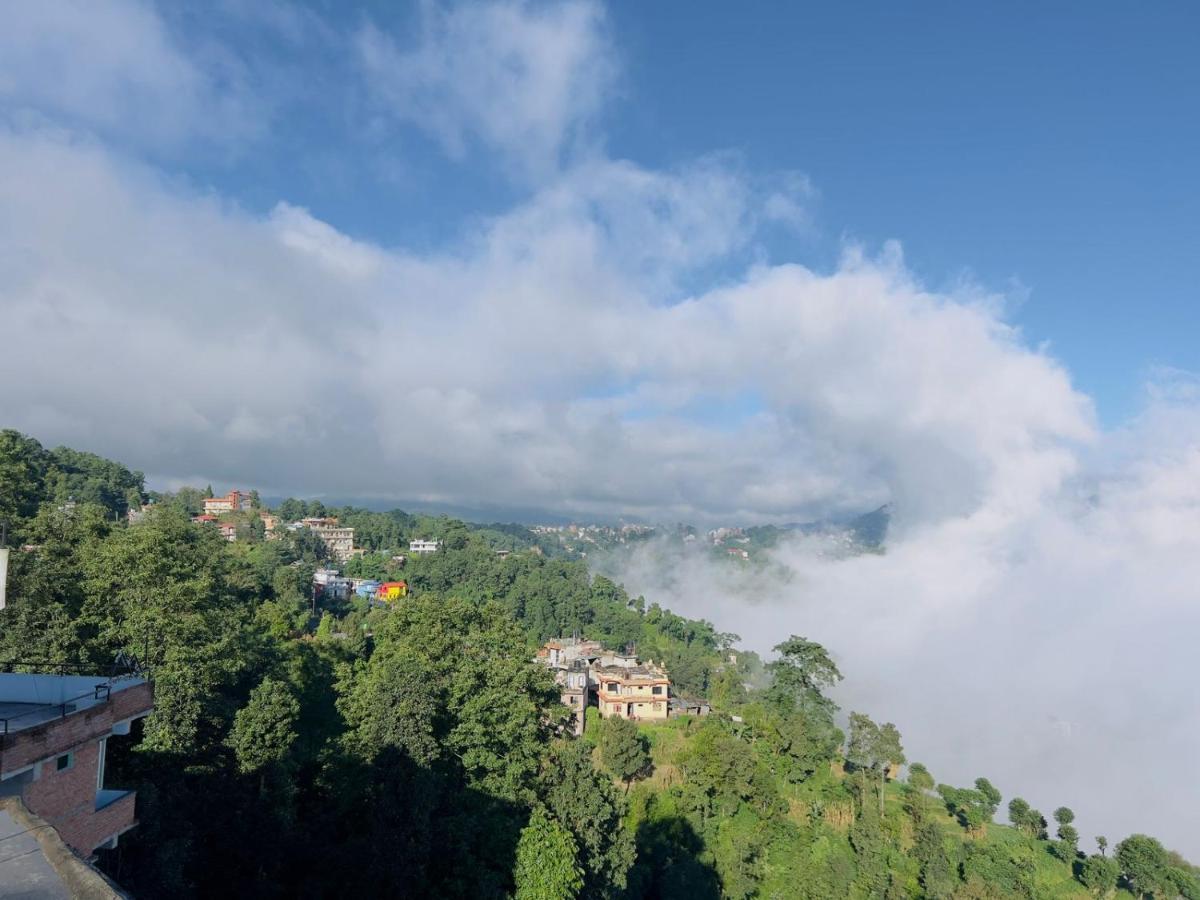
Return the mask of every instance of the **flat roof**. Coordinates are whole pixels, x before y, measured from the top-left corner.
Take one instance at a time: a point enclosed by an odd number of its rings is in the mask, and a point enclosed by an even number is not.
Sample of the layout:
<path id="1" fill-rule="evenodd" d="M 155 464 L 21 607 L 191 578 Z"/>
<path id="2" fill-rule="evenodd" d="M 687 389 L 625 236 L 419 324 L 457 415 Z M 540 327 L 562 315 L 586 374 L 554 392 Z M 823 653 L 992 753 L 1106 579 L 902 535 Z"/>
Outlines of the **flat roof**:
<path id="1" fill-rule="evenodd" d="M 3 874 L 0 879 L 4 886 L 0 891 L 1 895 L 41 900 L 70 900 L 72 895 L 67 886 L 48 859 L 32 830 L 15 821 L 6 809 L 0 808 L 0 844 L 4 849 L 4 854 L 0 859 L 3 863 Z"/>
<path id="2" fill-rule="evenodd" d="M 130 675 L 113 677 L 101 675 L 55 675 L 39 673 L 0 673 L 0 734 L 21 731 L 61 717 L 64 711 L 68 714 L 90 708 L 106 702 L 109 695 L 144 683 L 146 679 Z"/>

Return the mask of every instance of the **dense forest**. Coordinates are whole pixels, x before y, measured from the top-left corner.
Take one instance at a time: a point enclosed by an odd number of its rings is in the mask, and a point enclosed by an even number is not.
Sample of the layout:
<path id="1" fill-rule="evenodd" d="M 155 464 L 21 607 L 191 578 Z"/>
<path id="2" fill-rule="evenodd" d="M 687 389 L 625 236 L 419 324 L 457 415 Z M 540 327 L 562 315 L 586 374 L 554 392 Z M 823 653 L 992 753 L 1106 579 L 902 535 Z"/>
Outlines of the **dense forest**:
<path id="1" fill-rule="evenodd" d="M 556 558 L 520 525 L 477 526 L 449 519 L 342 509 L 291 499 L 272 510 L 284 521 L 330 513 L 353 527 L 367 554 L 346 565 L 349 575 L 405 578 L 410 596 L 384 609 L 362 600 L 314 601 L 311 574 L 326 562 L 324 543 L 304 528 L 266 537 L 258 508 L 232 514 L 238 540 L 192 520 L 205 489 L 150 495 L 141 474 L 88 453 L 45 447 L 12 430 L 0 434 L 0 519 L 9 527 L 8 607 L 0 613 L 0 663 L 71 662 L 106 671 L 119 652 L 136 656 L 154 678 L 157 709 L 129 738 L 111 741 L 108 780 L 137 790 L 139 823 L 99 865 L 136 896 L 646 898 L 1008 898 L 1137 896 L 1200 898 L 1198 871 L 1150 836 L 1133 835 L 1085 854 L 1080 824 L 1066 805 L 1046 815 L 982 777 L 969 786 L 948 786 L 907 755 L 897 726 L 836 708 L 828 692 L 843 676 L 825 647 L 804 637 L 783 634 L 769 663 L 737 648 L 737 636 L 650 604 L 576 560 Z M 562 737 L 566 711 L 548 670 L 532 660 L 545 639 L 575 633 L 665 664 L 678 694 L 710 700 L 713 714 L 640 725 L 590 716 L 582 739 Z M 399 561 L 398 554 L 415 537 L 440 539 L 440 551 Z"/>

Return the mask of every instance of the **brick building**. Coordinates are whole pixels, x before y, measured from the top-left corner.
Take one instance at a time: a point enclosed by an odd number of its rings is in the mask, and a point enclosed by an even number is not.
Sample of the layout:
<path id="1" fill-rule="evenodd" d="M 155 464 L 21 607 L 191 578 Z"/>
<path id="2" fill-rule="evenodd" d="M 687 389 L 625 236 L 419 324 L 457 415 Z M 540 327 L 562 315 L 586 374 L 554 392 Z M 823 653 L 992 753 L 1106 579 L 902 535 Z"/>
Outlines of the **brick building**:
<path id="1" fill-rule="evenodd" d="M 0 796 L 19 796 L 28 810 L 51 825 L 69 847 L 86 860 L 98 849 L 115 847 L 119 835 L 135 826 L 135 792 L 105 787 L 105 761 L 108 738 L 128 734 L 132 722 L 149 714 L 153 708 L 153 686 L 141 677 L 0 673 Z"/>
<path id="2" fill-rule="evenodd" d="M 204 514 L 217 515 L 244 510 L 249 502 L 249 496 L 238 490 L 232 490 L 227 495 L 220 497 L 214 497 L 203 499 Z"/>

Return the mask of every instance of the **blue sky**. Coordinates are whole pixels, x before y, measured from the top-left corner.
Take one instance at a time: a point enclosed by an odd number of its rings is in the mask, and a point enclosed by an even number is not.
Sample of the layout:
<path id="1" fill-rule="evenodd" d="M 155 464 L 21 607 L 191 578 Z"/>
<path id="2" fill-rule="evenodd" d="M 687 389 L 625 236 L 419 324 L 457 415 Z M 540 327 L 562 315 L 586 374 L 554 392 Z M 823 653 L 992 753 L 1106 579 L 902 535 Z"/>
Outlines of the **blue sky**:
<path id="1" fill-rule="evenodd" d="M 869 242 L 900 238 L 911 266 L 935 284 L 965 268 L 988 285 L 1024 284 L 1030 295 L 1013 317 L 1034 341 L 1049 340 L 1109 423 L 1129 415 L 1148 365 L 1198 368 L 1196 334 L 1200 332 L 1200 193 L 1195 166 L 1200 156 L 1200 55 L 1194 51 L 1200 11 L 1194 4 L 942 4 L 785 4 L 755 9 L 721 4 L 648 4 L 614 8 L 615 31 L 627 39 L 631 101 L 620 106 L 614 148 L 653 163 L 704 147 L 718 133 L 755 167 L 800 169 L 818 189 L 818 242 L 798 255 L 820 257 L 844 234 Z"/>
<path id="2" fill-rule="evenodd" d="M 1114 426 L 1134 412 L 1151 367 L 1200 368 L 1193 335 L 1200 331 L 1197 249 L 1200 196 L 1193 165 L 1200 156 L 1200 118 L 1193 114 L 1200 82 L 1200 57 L 1193 50 L 1200 12 L 1191 4 L 1089 6 L 925 4 L 918 8 L 835 4 L 654 4 L 613 5 L 606 18 L 620 66 L 615 100 L 601 112 L 608 154 L 659 168 L 721 149 L 736 153 L 749 171 L 802 173 L 812 185 L 811 231 L 767 240 L 771 259 L 831 267 L 847 237 L 870 245 L 900 239 L 911 269 L 935 288 L 967 275 L 1011 295 L 1010 319 L 1067 363 L 1078 386 L 1095 398 L 1103 422 Z M 271 137 L 251 152 L 195 154 L 176 163 L 181 171 L 220 187 L 252 208 L 268 209 L 284 197 L 347 232 L 386 244 L 435 245 L 479 213 L 499 213 L 522 195 L 481 146 L 448 160 L 437 142 L 409 129 L 359 127 L 370 102 L 347 73 L 347 55 L 329 33 L 297 42 L 194 11 L 175 15 L 177 27 L 202 28 L 245 52 L 270 58 L 299 80 L 300 104 L 273 122 Z M 334 35 L 369 21 L 410 43 L 419 29 L 420 11 L 384 4 L 334 5 L 315 6 Z"/>

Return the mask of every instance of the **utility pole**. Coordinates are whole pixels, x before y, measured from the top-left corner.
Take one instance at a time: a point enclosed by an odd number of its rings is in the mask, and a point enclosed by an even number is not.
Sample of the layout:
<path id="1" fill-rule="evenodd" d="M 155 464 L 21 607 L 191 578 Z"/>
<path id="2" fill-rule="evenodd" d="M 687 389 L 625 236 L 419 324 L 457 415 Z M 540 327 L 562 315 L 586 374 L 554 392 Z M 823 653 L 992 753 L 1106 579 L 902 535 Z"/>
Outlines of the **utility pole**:
<path id="1" fill-rule="evenodd" d="M 0 609 L 4 609 L 6 605 L 6 590 L 7 568 L 9 552 L 7 545 L 7 529 L 8 525 L 6 521 L 0 521 Z"/>

